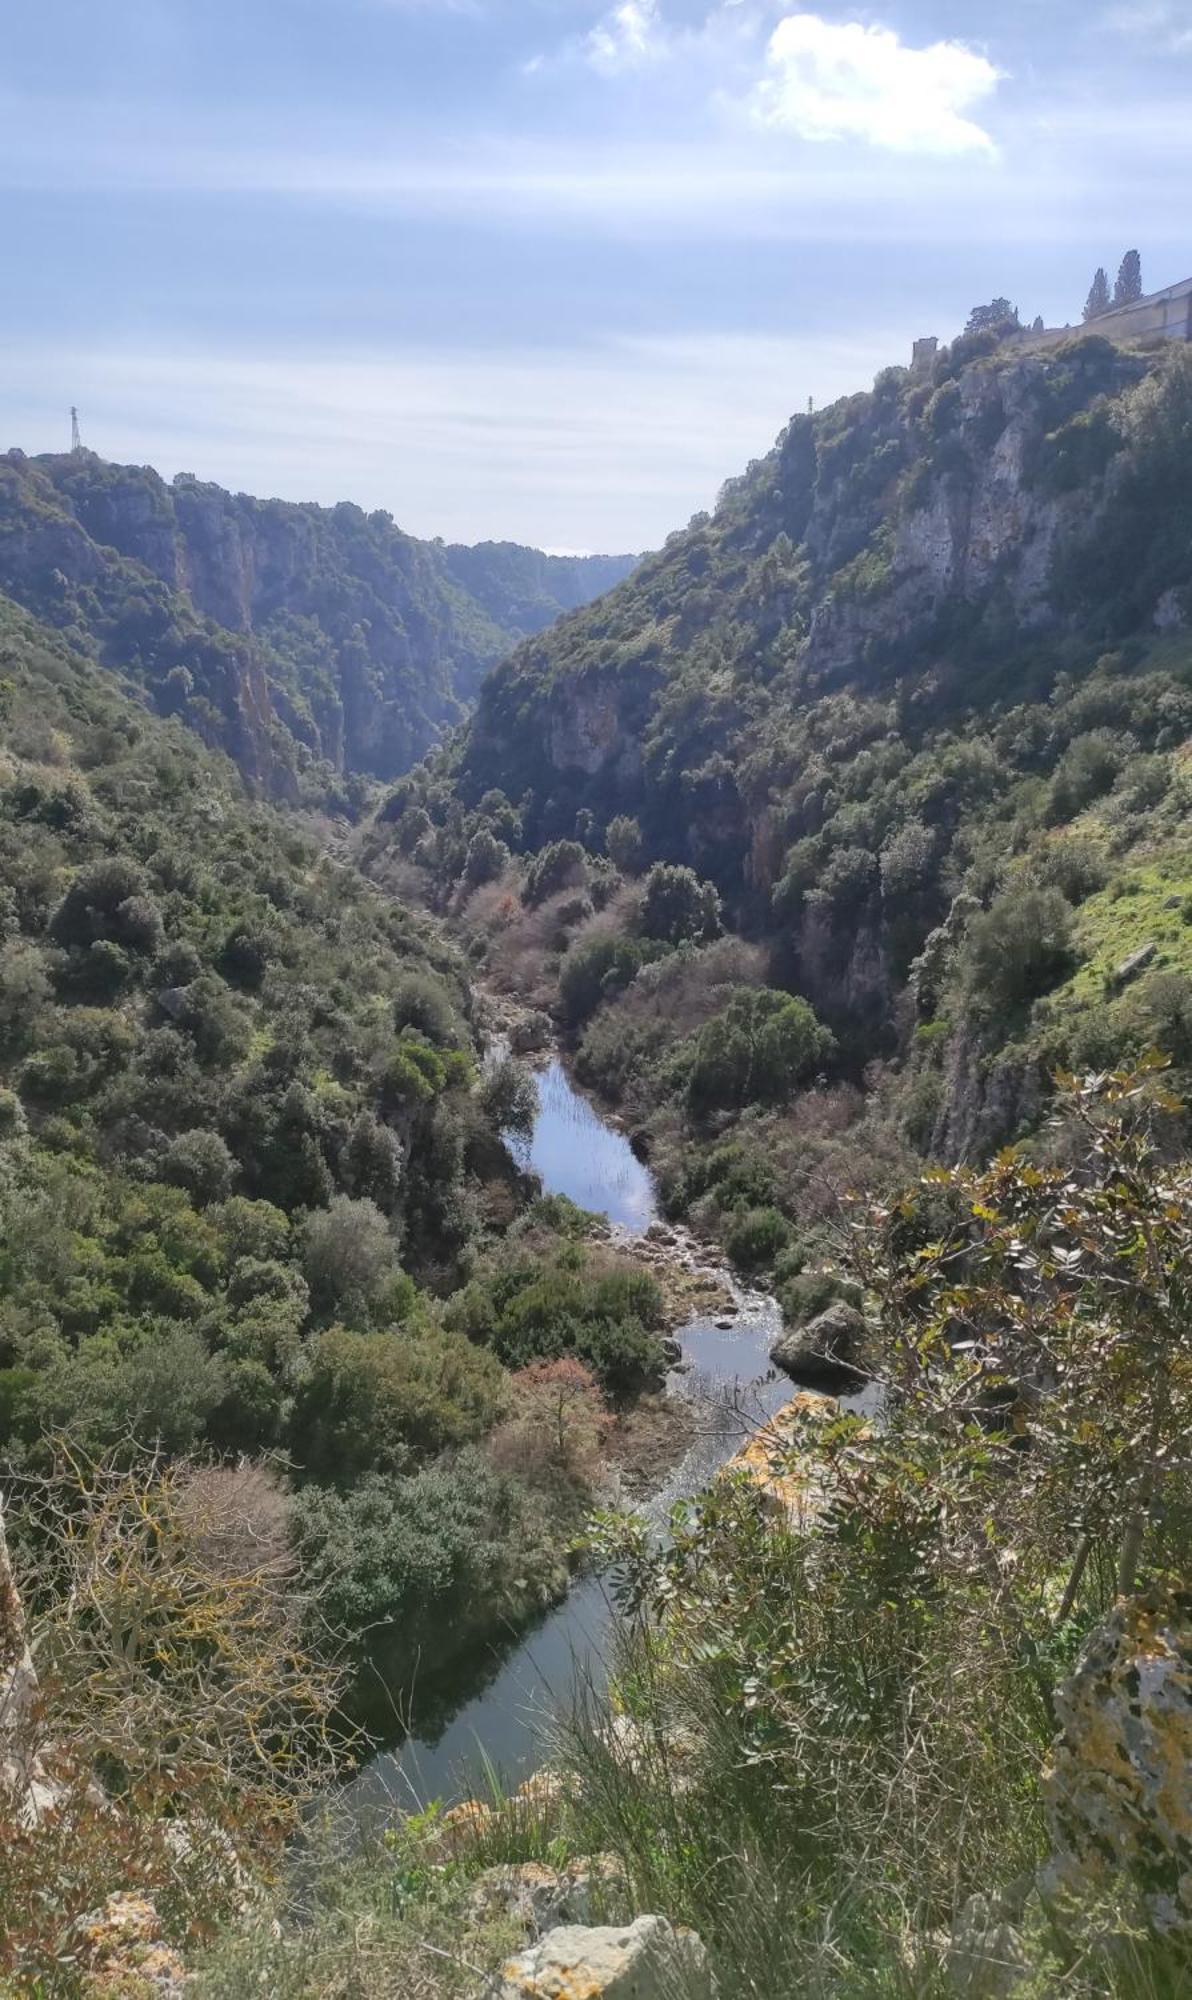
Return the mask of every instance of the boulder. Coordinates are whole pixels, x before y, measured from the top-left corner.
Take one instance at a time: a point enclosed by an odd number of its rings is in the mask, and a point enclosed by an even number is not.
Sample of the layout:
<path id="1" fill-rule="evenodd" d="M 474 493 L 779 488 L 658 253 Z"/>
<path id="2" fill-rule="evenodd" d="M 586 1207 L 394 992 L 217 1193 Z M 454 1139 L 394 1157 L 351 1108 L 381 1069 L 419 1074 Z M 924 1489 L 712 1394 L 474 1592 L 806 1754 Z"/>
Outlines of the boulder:
<path id="1" fill-rule="evenodd" d="M 1158 946 L 1154 940 L 1149 940 L 1135 950 L 1119 963 L 1112 974 L 1112 986 L 1116 989 L 1120 989 L 1129 983 L 1154 960 L 1157 954 Z"/>
<path id="2" fill-rule="evenodd" d="M 549 1016 L 539 1011 L 531 1011 L 518 1020 L 511 1031 L 510 1044 L 513 1054 L 520 1055 L 540 1053 L 549 1047 L 552 1037 L 552 1026 Z"/>
<path id="3" fill-rule="evenodd" d="M 648 1914 L 623 1927 L 558 1927 L 506 1964 L 490 1992 L 491 2000 L 714 2000 L 715 1988 L 705 1950 L 695 1933 L 673 1926 L 663 1917 Z"/>
<path id="4" fill-rule="evenodd" d="M 862 1313 L 844 1301 L 836 1300 L 804 1327 L 785 1331 L 770 1349 L 770 1360 L 800 1385 L 836 1394 L 859 1388 L 867 1378 L 859 1364 L 867 1336 L 867 1324 Z"/>
<path id="5" fill-rule="evenodd" d="M 474 1922 L 485 1922 L 497 1917 L 511 1917 L 535 1938 L 560 1925 L 587 1925 L 626 1903 L 625 1871 L 616 1856 L 604 1854 L 578 1859 L 559 1869 L 534 1861 L 488 1868 L 478 1878 L 469 1898 L 469 1912 Z"/>
<path id="6" fill-rule="evenodd" d="M 1099 1897 L 1115 1879 L 1124 1887 L 1133 1882 L 1155 1930 L 1192 1940 L 1192 1811 L 1189 1804 L 1189 1773 L 1192 1769 L 1192 1593 L 1158 1590 L 1121 1601 L 1088 1641 L 1076 1669 L 1057 1689 L 1055 1705 L 1060 1728 L 1042 1786 L 1053 1850 L 1038 1879 L 1045 1899 Z"/>

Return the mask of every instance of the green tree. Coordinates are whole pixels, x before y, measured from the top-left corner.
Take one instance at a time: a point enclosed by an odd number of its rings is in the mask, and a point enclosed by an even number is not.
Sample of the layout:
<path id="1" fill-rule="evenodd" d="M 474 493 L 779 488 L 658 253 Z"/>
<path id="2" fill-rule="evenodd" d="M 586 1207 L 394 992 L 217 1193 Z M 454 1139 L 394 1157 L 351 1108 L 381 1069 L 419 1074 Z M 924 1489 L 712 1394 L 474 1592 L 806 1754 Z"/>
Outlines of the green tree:
<path id="1" fill-rule="evenodd" d="M 1113 303 L 1114 307 L 1130 304 L 1142 297 L 1143 289 L 1140 254 L 1136 248 L 1125 253 L 1120 266 L 1113 293 Z"/>
<path id="2" fill-rule="evenodd" d="M 290 1433 L 292 1453 L 307 1476 L 348 1488 L 369 1471 L 400 1471 L 411 1463 L 486 1434 L 504 1408 L 507 1394 L 505 1373 L 495 1358 L 459 1335 L 426 1326 L 413 1333 L 358 1333 L 334 1326 L 314 1341 L 308 1374 L 296 1398 Z"/>
<path id="3" fill-rule="evenodd" d="M 1098 318 L 1110 309 L 1111 301 L 1107 275 L 1103 267 L 1098 267 L 1088 293 L 1082 316 L 1086 323 Z"/>
<path id="4" fill-rule="evenodd" d="M 713 884 L 701 881 L 690 867 L 657 862 L 646 875 L 641 914 L 641 928 L 646 937 L 673 945 L 689 941 L 709 942 L 719 936 L 721 928 L 720 898 Z"/>
<path id="5" fill-rule="evenodd" d="M 636 818 L 623 814 L 615 816 L 609 823 L 606 834 L 606 848 L 609 857 L 620 872 L 626 875 L 635 875 L 639 871 L 643 854 L 643 840 L 640 826 Z"/>
<path id="6" fill-rule="evenodd" d="M 787 1101 L 801 1080 L 830 1056 L 835 1042 L 805 999 L 768 988 L 742 990 L 734 994 L 727 1007 L 697 1032 L 687 1091 L 693 1108 L 700 1116 L 716 1109 L 740 1109 L 751 1103 L 781 1103 Z"/>
<path id="7" fill-rule="evenodd" d="M 966 335 L 990 331 L 999 333 L 1017 328 L 1020 324 L 1017 310 L 1005 296 L 998 296 L 987 304 L 974 307 L 969 316 L 965 329 Z"/>

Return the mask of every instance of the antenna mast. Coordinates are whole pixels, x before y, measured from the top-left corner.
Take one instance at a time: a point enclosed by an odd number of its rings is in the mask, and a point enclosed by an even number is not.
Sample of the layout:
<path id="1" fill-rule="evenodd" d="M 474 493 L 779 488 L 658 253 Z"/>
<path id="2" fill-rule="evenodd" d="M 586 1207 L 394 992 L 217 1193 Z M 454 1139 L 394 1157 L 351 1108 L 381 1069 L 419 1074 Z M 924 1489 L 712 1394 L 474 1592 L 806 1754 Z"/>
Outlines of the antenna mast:
<path id="1" fill-rule="evenodd" d="M 72 454 L 79 454 L 83 448 L 80 432 L 77 407 L 71 406 L 71 413 L 72 434 L 71 447 Z"/>

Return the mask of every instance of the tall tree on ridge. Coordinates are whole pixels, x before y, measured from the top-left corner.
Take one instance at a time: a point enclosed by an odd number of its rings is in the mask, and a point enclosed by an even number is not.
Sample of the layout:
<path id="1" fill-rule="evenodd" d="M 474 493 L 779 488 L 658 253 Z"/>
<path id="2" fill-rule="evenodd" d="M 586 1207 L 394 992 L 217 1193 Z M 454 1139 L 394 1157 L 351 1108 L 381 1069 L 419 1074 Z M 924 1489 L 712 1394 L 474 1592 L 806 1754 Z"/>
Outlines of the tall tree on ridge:
<path id="1" fill-rule="evenodd" d="M 1083 318 L 1086 323 L 1100 316 L 1110 309 L 1111 301 L 1106 270 L 1102 267 L 1097 268 L 1083 311 Z"/>
<path id="2" fill-rule="evenodd" d="M 1117 306 L 1131 303 L 1142 297 L 1143 291 L 1140 254 L 1136 248 L 1126 251 L 1121 263 L 1113 294 L 1113 304 Z"/>

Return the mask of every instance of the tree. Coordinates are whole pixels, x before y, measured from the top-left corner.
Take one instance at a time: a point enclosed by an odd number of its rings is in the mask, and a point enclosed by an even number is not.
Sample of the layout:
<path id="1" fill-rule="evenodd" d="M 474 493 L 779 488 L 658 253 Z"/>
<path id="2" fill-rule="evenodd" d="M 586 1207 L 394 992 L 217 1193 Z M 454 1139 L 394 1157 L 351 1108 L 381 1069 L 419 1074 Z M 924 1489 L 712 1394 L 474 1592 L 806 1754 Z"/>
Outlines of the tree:
<path id="1" fill-rule="evenodd" d="M 161 1161 L 160 1170 L 163 1179 L 188 1191 L 200 1206 L 223 1200 L 230 1194 L 237 1174 L 237 1164 L 221 1136 L 216 1132 L 200 1128 L 184 1132 L 174 1139 Z"/>
<path id="2" fill-rule="evenodd" d="M 1098 267 L 1093 279 L 1083 311 L 1083 319 L 1087 323 L 1102 315 L 1110 309 L 1111 301 L 1107 276 L 1103 267 Z"/>
<path id="3" fill-rule="evenodd" d="M 1135 248 L 1127 251 L 1123 257 L 1114 288 L 1113 303 L 1115 307 L 1132 303 L 1142 297 L 1143 290 L 1140 254 Z"/>
<path id="4" fill-rule="evenodd" d="M 339 1196 L 325 1209 L 313 1212 L 305 1225 L 304 1266 L 315 1308 L 328 1316 L 334 1314 L 367 1319 L 369 1308 L 396 1270 L 396 1243 L 386 1220 L 373 1201 Z"/>
<path id="5" fill-rule="evenodd" d="M 688 1088 L 692 1107 L 700 1114 L 717 1109 L 739 1109 L 750 1103 L 781 1103 L 788 1100 L 801 1079 L 830 1055 L 834 1041 L 805 1000 L 770 988 L 735 992 L 727 1007 L 699 1030 Z"/>
<path id="6" fill-rule="evenodd" d="M 1017 328 L 1020 323 L 1017 309 L 1005 296 L 999 296 L 987 304 L 974 307 L 969 317 L 965 330 L 966 335 L 988 331 L 999 332 Z"/>
<path id="7" fill-rule="evenodd" d="M 462 1335 L 427 1327 L 416 1333 L 356 1333 L 337 1326 L 317 1337 L 312 1346 L 309 1373 L 296 1398 L 290 1438 L 294 1457 L 307 1475 L 346 1488 L 371 1471 L 400 1472 L 414 1459 L 430 1457 L 484 1435 L 504 1409 L 508 1398 L 506 1378 L 498 1361 Z"/>
<path id="8" fill-rule="evenodd" d="M 646 937 L 674 945 L 693 940 L 709 943 L 720 934 L 721 924 L 719 895 L 712 883 L 700 881 L 691 868 L 656 862 L 646 877 L 641 919 L 642 930 Z"/>
<path id="9" fill-rule="evenodd" d="M 643 850 L 643 840 L 640 826 L 636 818 L 623 814 L 615 816 L 609 823 L 606 834 L 606 847 L 609 857 L 620 872 L 626 875 L 636 874 L 640 868 Z"/>

